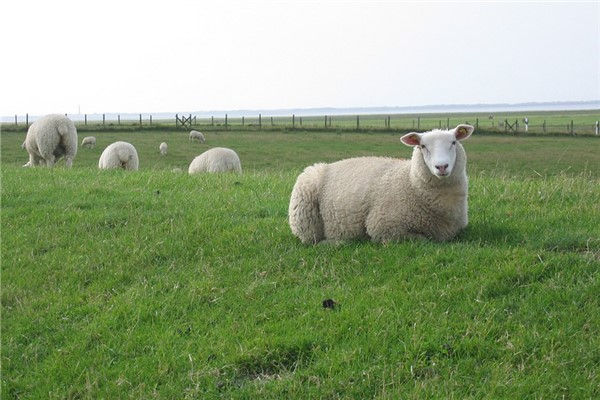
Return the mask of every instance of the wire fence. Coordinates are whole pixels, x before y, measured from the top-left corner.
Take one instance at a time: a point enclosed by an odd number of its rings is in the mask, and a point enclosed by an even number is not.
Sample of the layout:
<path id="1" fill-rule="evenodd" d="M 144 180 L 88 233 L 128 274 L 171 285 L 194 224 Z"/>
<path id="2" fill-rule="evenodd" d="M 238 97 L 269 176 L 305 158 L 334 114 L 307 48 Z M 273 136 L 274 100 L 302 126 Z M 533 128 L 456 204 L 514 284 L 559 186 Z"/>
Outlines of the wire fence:
<path id="1" fill-rule="evenodd" d="M 262 116 L 264 115 L 230 117 L 226 114 L 222 116 L 199 116 L 191 114 L 175 114 L 171 119 L 161 114 L 158 118 L 150 114 L 140 114 L 134 119 L 130 114 L 122 116 L 118 114 L 70 115 L 79 130 L 157 129 L 196 129 L 233 131 L 242 130 L 327 130 L 354 131 L 425 131 L 435 129 L 449 129 L 463 123 L 473 125 L 477 130 L 508 134 L 596 135 L 600 136 L 600 112 L 596 114 L 587 114 L 580 118 L 554 115 L 532 117 L 498 116 L 491 115 L 484 117 L 469 115 L 408 115 L 404 114 L 382 115 L 365 114 L 361 115 L 281 116 Z M 2 130 L 26 130 L 33 121 L 28 114 L 22 116 L 15 115 L 13 123 L 3 122 Z"/>

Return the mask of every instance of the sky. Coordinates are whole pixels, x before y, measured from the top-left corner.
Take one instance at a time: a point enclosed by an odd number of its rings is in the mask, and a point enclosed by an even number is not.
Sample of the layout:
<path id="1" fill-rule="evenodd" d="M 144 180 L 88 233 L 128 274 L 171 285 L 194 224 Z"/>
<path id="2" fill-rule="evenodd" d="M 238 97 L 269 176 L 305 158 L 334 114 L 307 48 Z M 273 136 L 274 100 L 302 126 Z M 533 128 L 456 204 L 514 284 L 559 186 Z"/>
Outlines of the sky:
<path id="1" fill-rule="evenodd" d="M 279 1 L 112 1 L 44 1 L 12 0 L 2 2 L 0 30 L 0 115 L 62 113 L 147 112 L 328 107 L 364 107 L 600 100 L 600 2 L 485 2 Z"/>

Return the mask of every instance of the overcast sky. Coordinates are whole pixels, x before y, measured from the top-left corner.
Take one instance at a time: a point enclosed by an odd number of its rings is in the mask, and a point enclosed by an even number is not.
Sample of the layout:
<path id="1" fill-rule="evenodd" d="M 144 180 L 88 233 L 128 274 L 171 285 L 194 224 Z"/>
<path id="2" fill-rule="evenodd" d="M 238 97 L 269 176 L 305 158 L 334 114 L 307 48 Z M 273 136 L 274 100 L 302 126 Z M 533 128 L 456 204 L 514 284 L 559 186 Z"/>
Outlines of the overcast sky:
<path id="1" fill-rule="evenodd" d="M 600 2 L 526 3 L 506 2 L 432 3 L 353 1 L 278 2 L 254 1 L 111 1 L 48 1 L 6 0 L 1 5 L 0 115 L 78 112 L 143 112 L 321 107 L 400 106 L 447 104 L 598 100 L 600 95 Z"/>

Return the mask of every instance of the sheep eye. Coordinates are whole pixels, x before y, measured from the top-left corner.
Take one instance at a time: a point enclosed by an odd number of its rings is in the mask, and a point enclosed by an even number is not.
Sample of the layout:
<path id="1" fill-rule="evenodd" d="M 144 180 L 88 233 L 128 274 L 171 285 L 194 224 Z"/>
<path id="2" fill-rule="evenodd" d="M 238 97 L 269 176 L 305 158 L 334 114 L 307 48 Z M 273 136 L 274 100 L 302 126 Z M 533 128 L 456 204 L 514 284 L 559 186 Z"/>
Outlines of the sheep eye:
<path id="1" fill-rule="evenodd" d="M 421 148 L 424 149 L 427 147 L 425 145 L 421 145 Z"/>
<path id="2" fill-rule="evenodd" d="M 455 145 L 456 143 L 456 141 L 454 141 L 453 140 L 452 145 Z"/>

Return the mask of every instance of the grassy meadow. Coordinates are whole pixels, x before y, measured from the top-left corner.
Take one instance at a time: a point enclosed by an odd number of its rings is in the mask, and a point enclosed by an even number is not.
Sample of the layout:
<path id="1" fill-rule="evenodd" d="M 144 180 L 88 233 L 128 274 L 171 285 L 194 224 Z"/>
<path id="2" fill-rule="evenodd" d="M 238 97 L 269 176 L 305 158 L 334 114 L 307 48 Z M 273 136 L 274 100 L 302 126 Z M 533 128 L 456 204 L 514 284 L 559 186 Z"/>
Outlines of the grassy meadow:
<path id="1" fill-rule="evenodd" d="M 95 135 L 99 144 L 93 149 L 80 148 L 71 171 L 61 161 L 53 170 L 20 168 L 27 161 L 22 132 L 1 132 L 2 204 L 1 208 L 2 398 L 137 398 L 240 398 L 349 398 L 466 398 L 567 399 L 600 397 L 600 140 L 595 137 L 565 137 L 474 135 L 465 143 L 470 181 L 470 226 L 451 243 L 407 242 L 384 245 L 358 241 L 338 246 L 304 246 L 291 234 L 286 220 L 289 196 L 297 174 L 308 164 L 362 155 L 409 157 L 411 150 L 399 142 L 399 134 L 281 131 L 208 132 L 206 144 L 190 143 L 185 132 L 165 131 L 87 132 L 78 136 Z M 194 175 L 170 172 L 173 167 L 186 169 L 193 157 L 212 146 L 227 146 L 239 152 L 244 174 Z M 118 139 L 134 143 L 140 156 L 140 172 L 97 171 L 97 161 L 104 147 Z M 169 155 L 160 157 L 157 145 L 162 141 L 169 143 Z M 325 299 L 336 301 L 333 310 L 322 306 Z"/>

